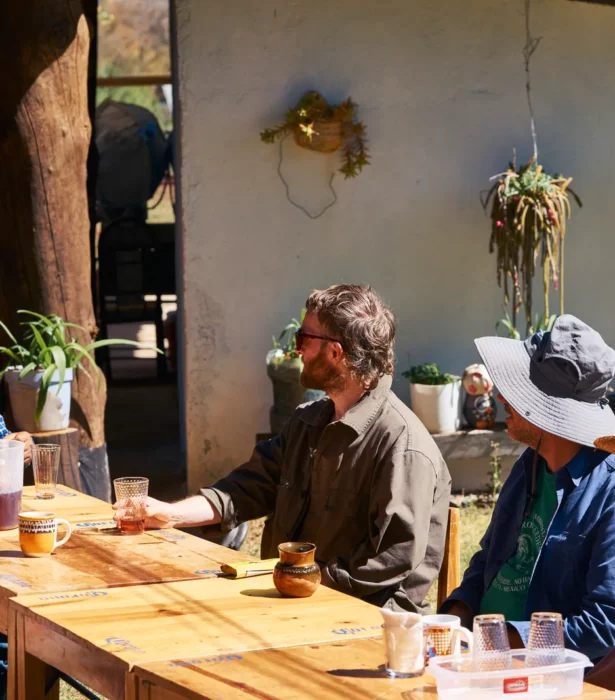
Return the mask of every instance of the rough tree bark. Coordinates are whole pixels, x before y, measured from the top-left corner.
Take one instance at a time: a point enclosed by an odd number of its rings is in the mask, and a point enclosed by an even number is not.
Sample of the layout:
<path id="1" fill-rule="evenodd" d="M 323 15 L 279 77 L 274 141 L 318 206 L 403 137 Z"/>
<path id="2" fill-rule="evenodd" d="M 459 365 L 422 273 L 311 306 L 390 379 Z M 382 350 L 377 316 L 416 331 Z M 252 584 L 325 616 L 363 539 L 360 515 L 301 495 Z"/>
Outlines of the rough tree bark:
<path id="1" fill-rule="evenodd" d="M 91 288 L 90 228 L 86 184 L 86 167 L 91 130 L 88 108 L 88 57 L 90 41 L 88 26 L 81 0 L 21 0 L 0 4 L 0 63 L 4 77 L 0 107 L 0 318 L 12 326 L 16 325 L 16 309 L 23 308 L 59 315 L 86 328 L 78 340 L 87 344 L 97 334 Z M 105 442 L 104 430 L 105 386 L 100 389 L 86 375 L 79 375 L 73 385 L 73 415 L 80 432 L 80 445 L 84 448 L 101 448 Z"/>

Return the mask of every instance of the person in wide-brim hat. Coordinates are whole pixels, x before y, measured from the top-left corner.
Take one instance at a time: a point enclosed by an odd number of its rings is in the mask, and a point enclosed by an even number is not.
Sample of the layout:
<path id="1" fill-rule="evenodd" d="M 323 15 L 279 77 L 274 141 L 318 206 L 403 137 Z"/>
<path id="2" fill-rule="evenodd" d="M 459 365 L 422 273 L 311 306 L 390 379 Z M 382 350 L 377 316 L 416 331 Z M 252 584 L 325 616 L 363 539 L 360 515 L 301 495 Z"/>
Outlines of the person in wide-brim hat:
<path id="1" fill-rule="evenodd" d="M 615 434 L 615 415 L 609 407 L 605 395 L 613 376 L 615 364 L 615 351 L 606 344 L 599 334 L 571 315 L 558 317 L 552 333 L 537 333 L 525 341 L 496 337 L 479 337 L 475 342 L 490 375 L 499 391 L 517 412 L 535 426 L 547 432 L 582 445 L 593 446 L 596 439 L 606 435 Z"/>
<path id="2" fill-rule="evenodd" d="M 539 332 L 524 341 L 495 337 L 479 338 L 474 342 L 499 393 L 498 400 L 504 405 L 509 436 L 529 446 L 518 459 L 504 485 L 480 549 L 472 559 L 461 584 L 444 603 L 440 611 L 459 615 L 466 627 L 478 613 L 501 613 L 507 618 L 512 647 L 527 643 L 532 612 L 556 612 L 562 614 L 565 646 L 586 654 L 594 663 L 606 657 L 615 646 L 615 494 L 615 458 L 606 447 L 615 446 L 615 416 L 605 396 L 615 373 L 615 351 L 605 343 L 600 334 L 572 315 L 558 316 L 550 332 Z M 615 675 L 601 674 L 596 682 L 615 690 Z"/>

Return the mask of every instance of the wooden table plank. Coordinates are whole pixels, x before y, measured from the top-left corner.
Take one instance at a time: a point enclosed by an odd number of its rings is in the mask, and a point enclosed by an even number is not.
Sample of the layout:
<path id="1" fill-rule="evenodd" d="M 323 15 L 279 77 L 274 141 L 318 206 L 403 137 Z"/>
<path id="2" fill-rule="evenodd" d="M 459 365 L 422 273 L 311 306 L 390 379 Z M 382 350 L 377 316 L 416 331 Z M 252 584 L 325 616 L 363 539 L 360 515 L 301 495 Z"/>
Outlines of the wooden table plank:
<path id="1" fill-rule="evenodd" d="M 203 700 L 245 700 L 249 698 L 302 700 L 344 698 L 348 700 L 429 698 L 435 700 L 435 680 L 427 674 L 415 679 L 390 679 L 384 670 L 384 650 L 381 638 L 373 639 L 344 639 L 334 643 L 304 645 L 285 648 L 181 659 L 135 665 L 132 672 L 137 678 L 137 700 Z"/>
<path id="2" fill-rule="evenodd" d="M 198 657 L 135 665 L 131 674 L 136 675 L 137 700 L 249 700 L 255 698 L 262 700 L 336 700 L 340 698 L 353 700 L 436 700 L 435 679 L 427 673 L 420 677 L 409 679 L 391 679 L 384 670 L 384 647 L 381 639 L 346 639 L 340 642 L 212 656 Z M 613 694 L 585 683 L 582 699 L 587 700 L 609 700 Z"/>
<path id="3" fill-rule="evenodd" d="M 145 586 L 76 592 L 69 597 L 55 596 L 20 596 L 9 601 L 10 613 L 23 621 L 24 646 L 8 672 L 14 683 L 19 676 L 18 699 L 25 698 L 27 694 L 20 683 L 28 683 L 27 673 L 17 674 L 27 653 L 72 675 L 110 698 L 124 698 L 124 681 L 120 682 L 135 663 L 198 656 L 211 656 L 308 643 L 317 644 L 351 638 L 363 638 L 381 634 L 381 617 L 378 609 L 364 602 L 321 586 L 310 599 L 282 599 L 274 588 L 271 575 L 239 580 L 215 579 L 162 583 Z M 106 671 L 100 678 L 95 669 L 102 664 Z"/>
<path id="4" fill-rule="evenodd" d="M 34 486 L 27 486 L 23 488 L 22 511 L 51 511 L 73 523 L 90 519 L 112 519 L 113 512 L 110 504 L 88 495 L 79 492 L 64 485 L 58 485 L 56 497 L 52 499 L 37 499 L 35 495 Z M 0 531 L 0 539 L 6 534 L 13 531 Z"/>
<path id="5" fill-rule="evenodd" d="M 61 485 L 56 499 L 42 500 L 32 498 L 33 490 L 27 488 L 23 501 L 23 510 L 49 510 L 70 521 L 75 528 L 71 539 L 47 558 L 27 558 L 20 551 L 18 529 L 0 532 L 0 632 L 6 634 L 8 627 L 8 598 L 16 595 L 35 593 L 61 593 L 95 588 L 102 589 L 119 586 L 214 577 L 219 573 L 220 563 L 249 559 L 249 557 L 183 532 L 172 530 L 162 532 L 151 531 L 138 536 L 121 536 L 117 530 L 108 528 L 113 526 L 111 505 Z"/>

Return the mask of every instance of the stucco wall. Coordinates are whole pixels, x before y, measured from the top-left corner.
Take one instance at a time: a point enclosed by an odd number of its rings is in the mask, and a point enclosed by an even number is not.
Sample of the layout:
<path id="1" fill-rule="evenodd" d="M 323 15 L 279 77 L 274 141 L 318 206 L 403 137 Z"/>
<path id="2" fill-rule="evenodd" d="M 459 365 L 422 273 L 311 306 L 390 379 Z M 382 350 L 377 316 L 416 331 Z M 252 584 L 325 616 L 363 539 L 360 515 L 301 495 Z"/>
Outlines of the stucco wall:
<path id="1" fill-rule="evenodd" d="M 532 155 L 521 52 L 525 40 L 522 0 L 336 2 L 285 0 L 176 0 L 181 139 L 180 143 L 183 233 L 186 435 L 191 490 L 227 472 L 249 454 L 256 432 L 267 430 L 272 394 L 263 363 L 272 336 L 301 308 L 309 289 L 341 281 L 370 282 L 392 306 L 399 320 L 395 391 L 408 402 L 408 385 L 398 375 L 412 362 L 437 361 L 447 371 L 458 372 L 477 359 L 471 339 L 492 332 L 502 304 L 495 278 L 495 260 L 487 251 L 489 227 L 478 198 L 492 175 L 504 169 L 515 146 L 520 161 Z M 533 63 L 534 98 L 541 157 L 546 167 L 570 175 L 586 206 L 574 214 L 567 245 L 566 307 L 600 329 L 608 340 L 615 344 L 615 326 L 609 280 L 615 246 L 613 181 L 615 82 L 615 8 L 561 0 L 533 0 L 533 29 L 543 39 Z M 315 222 L 288 204 L 276 173 L 278 149 L 259 142 L 259 130 L 275 123 L 306 89 L 318 89 L 332 102 L 351 95 L 358 103 L 370 137 L 372 164 L 356 181 L 335 180 L 340 202 Z M 288 141 L 283 169 L 295 197 L 314 212 L 328 199 L 327 181 L 337 159 L 301 151 Z"/>

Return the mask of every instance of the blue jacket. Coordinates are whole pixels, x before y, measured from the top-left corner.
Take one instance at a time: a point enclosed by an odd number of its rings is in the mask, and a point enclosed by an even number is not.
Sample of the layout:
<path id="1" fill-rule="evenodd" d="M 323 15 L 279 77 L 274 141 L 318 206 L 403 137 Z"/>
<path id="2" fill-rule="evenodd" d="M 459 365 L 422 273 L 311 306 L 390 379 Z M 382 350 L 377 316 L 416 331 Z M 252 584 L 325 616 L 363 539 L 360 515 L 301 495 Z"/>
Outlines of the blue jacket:
<path id="1" fill-rule="evenodd" d="M 10 433 L 10 432 L 6 427 L 5 422 L 1 414 L 0 416 L 0 439 L 4 438 L 4 437 Z"/>
<path id="2" fill-rule="evenodd" d="M 568 648 L 582 652 L 595 662 L 615 648 L 615 455 L 584 446 L 571 461 L 555 474 L 558 504 L 530 579 L 524 621 L 511 621 L 527 644 L 531 613 L 540 611 L 559 612 L 564 616 L 565 643 Z M 504 485 L 493 514 L 491 522 L 480 544 L 481 548 L 473 557 L 460 585 L 442 607 L 443 612 L 453 600 L 464 601 L 476 615 L 483 595 L 501 567 L 515 552 L 530 485 L 534 451 L 528 448 L 517 461 Z"/>

